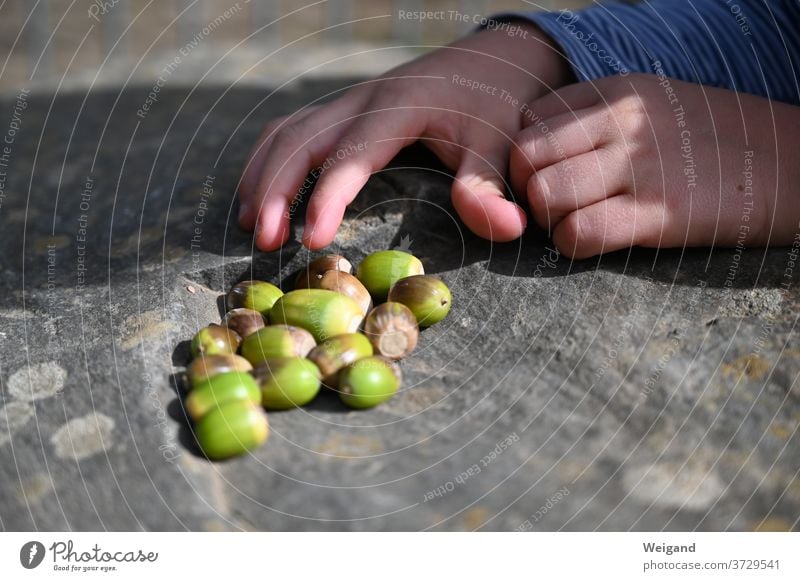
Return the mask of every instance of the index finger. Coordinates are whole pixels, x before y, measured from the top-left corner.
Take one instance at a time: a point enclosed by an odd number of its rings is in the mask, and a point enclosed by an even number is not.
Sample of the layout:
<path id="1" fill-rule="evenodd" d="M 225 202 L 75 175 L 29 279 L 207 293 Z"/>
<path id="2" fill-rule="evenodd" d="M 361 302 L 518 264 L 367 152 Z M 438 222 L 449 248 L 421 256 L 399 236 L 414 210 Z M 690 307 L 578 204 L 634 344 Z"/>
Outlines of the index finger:
<path id="1" fill-rule="evenodd" d="M 346 206 L 353 200 L 374 171 L 381 169 L 404 147 L 416 141 L 424 128 L 419 112 L 414 108 L 403 108 L 391 107 L 363 113 L 345 132 L 329 153 L 330 167 L 324 169 L 311 197 L 307 212 L 303 241 L 308 248 L 315 249 L 321 248 L 331 243 L 342 220 Z"/>

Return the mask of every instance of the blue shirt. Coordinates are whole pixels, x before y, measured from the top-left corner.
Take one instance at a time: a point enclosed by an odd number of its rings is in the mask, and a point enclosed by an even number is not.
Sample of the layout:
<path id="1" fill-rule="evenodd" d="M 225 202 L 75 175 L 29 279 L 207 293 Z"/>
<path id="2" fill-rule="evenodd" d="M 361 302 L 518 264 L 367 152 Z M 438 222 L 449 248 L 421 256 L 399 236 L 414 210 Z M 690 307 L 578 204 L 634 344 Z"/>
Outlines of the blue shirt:
<path id="1" fill-rule="evenodd" d="M 607 2 L 583 10 L 569 11 L 503 14 L 496 19 L 523 18 L 533 21 L 559 45 L 578 79 L 582 81 L 631 72 L 652 73 L 661 68 L 668 77 L 762 96 L 789 103 L 800 104 L 800 0 L 643 0 L 637 3 Z"/>

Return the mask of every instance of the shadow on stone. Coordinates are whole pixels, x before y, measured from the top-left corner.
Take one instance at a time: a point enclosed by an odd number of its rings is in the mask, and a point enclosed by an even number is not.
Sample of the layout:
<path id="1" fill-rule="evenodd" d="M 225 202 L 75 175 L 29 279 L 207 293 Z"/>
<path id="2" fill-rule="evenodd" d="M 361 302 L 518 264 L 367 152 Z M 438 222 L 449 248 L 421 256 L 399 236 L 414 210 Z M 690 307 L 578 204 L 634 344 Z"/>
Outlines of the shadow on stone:
<path id="1" fill-rule="evenodd" d="M 191 361 L 191 340 L 181 340 L 175 347 L 172 352 L 171 359 L 173 366 L 180 367 L 187 367 Z"/>
<path id="2" fill-rule="evenodd" d="M 169 376 L 168 382 L 173 391 L 180 397 L 188 393 L 189 389 L 189 385 L 188 378 L 185 372 L 177 372 Z"/>
<path id="3" fill-rule="evenodd" d="M 183 400 L 189 390 L 188 375 L 181 371 L 169 375 L 168 382 L 175 393 L 176 397 L 167 404 L 166 410 L 168 417 L 178 424 L 178 440 L 186 451 L 197 457 L 205 458 L 197 443 L 193 433 L 192 424 L 183 404 Z M 178 343 L 172 353 L 172 362 L 174 367 L 185 367 L 191 362 L 190 347 L 190 341 L 185 340 Z"/>
<path id="4" fill-rule="evenodd" d="M 309 411 L 315 411 L 329 413 L 338 413 L 345 414 L 350 410 L 340 400 L 336 390 L 323 386 L 318 395 L 307 405 L 303 407 Z"/>
<path id="5" fill-rule="evenodd" d="M 184 448 L 187 451 L 196 457 L 205 458 L 200 448 L 194 435 L 192 423 L 186 412 L 180 397 L 175 397 L 167 406 L 167 415 L 178 424 L 178 440 Z"/>
<path id="6" fill-rule="evenodd" d="M 227 312 L 226 298 L 226 294 L 221 294 L 217 296 L 216 301 L 217 310 L 221 320 L 224 319 Z"/>

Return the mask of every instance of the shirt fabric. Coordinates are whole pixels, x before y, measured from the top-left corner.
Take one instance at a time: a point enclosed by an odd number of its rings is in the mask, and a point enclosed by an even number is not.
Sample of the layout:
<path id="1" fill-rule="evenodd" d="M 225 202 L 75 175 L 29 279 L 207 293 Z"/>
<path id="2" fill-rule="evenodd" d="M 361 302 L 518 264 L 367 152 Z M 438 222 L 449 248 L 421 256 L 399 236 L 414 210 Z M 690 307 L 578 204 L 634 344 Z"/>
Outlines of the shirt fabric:
<path id="1" fill-rule="evenodd" d="M 534 22 L 560 46 L 578 80 L 585 81 L 619 74 L 638 73 L 657 73 L 683 80 L 752 94 L 800 105 L 800 0 L 643 0 L 635 3 L 616 1 L 606 2 L 581 10 L 569 11 L 500 14 L 489 20 L 490 24 L 516 19 L 526 19 Z"/>

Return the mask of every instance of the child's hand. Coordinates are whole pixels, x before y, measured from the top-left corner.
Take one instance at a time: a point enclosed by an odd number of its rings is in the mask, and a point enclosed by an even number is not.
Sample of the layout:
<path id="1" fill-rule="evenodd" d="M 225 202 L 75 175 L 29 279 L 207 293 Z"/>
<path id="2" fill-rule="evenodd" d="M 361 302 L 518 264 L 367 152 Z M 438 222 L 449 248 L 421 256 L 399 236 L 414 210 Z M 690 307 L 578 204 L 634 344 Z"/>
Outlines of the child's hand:
<path id="1" fill-rule="evenodd" d="M 526 192 L 536 221 L 551 232 L 555 244 L 565 255 L 582 258 L 636 245 L 649 247 L 781 245 L 790 243 L 798 231 L 800 164 L 797 154 L 797 134 L 800 127 L 800 109 L 766 99 L 650 75 L 633 75 L 571 85 L 531 103 L 526 120 L 528 127 L 519 134 L 510 162 L 511 180 L 516 192 Z"/>
<path id="2" fill-rule="evenodd" d="M 480 32 L 387 73 L 383 77 L 360 84 L 333 102 L 274 120 L 266 126 L 249 160 L 239 188 L 241 204 L 240 225 L 247 229 L 256 229 L 256 245 L 263 250 L 277 250 L 289 237 L 290 208 L 309 172 L 323 165 L 328 158 L 335 161 L 322 172 L 309 203 L 303 241 L 310 248 L 321 248 L 332 242 L 345 210 L 372 173 L 384 167 L 400 149 L 420 139 L 450 168 L 458 172 L 452 189 L 453 204 L 467 226 L 481 236 L 500 242 L 518 238 L 525 228 L 525 214 L 516 204 L 505 199 L 502 175 L 506 173 L 508 157 L 513 138 L 521 128 L 520 105 L 543 94 L 547 89 L 563 85 L 571 74 L 545 38 L 532 24 L 517 24 L 524 35 L 495 30 Z M 518 100 L 516 107 L 503 100 L 505 93 Z"/>

